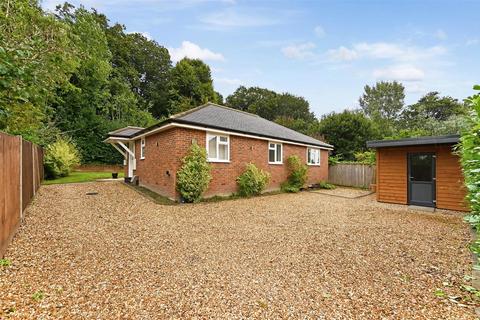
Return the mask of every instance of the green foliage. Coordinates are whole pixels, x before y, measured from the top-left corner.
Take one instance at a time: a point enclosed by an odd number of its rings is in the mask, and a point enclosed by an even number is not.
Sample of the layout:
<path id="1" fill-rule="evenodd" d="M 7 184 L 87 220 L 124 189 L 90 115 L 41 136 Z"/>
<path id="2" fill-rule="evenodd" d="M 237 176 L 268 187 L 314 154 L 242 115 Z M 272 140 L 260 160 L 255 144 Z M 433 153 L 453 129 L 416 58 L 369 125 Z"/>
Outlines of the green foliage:
<path id="1" fill-rule="evenodd" d="M 49 103 L 55 98 L 55 89 L 67 83 L 69 74 L 76 66 L 75 51 L 68 36 L 69 30 L 68 26 L 56 20 L 54 16 L 43 13 L 37 1 L 21 0 L 0 2 L 0 130 L 21 135 L 38 142 L 37 131 L 41 129 L 46 121 Z"/>
<path id="2" fill-rule="evenodd" d="M 50 145 L 45 148 L 45 154 L 44 161 L 46 178 L 51 179 L 60 177 L 64 177 L 68 176 L 74 167 L 80 164 L 80 156 L 76 146 L 73 142 L 69 139 L 60 138 L 54 143 Z"/>
<path id="3" fill-rule="evenodd" d="M 246 164 L 246 169 L 237 179 L 237 183 L 239 187 L 239 195 L 247 197 L 260 194 L 264 190 L 268 183 L 270 178 L 270 174 L 256 167 L 253 163 Z"/>
<path id="4" fill-rule="evenodd" d="M 9 259 L 5 259 L 4 258 L 0 259 L 0 267 L 7 267 L 11 266 L 11 261 Z"/>
<path id="5" fill-rule="evenodd" d="M 390 135 L 393 131 L 404 107 L 404 97 L 405 99 L 404 86 L 400 83 L 395 81 L 389 82 L 382 81 L 377 83 L 371 87 L 368 85 L 365 86 L 363 95 L 359 99 L 359 103 L 365 115 L 371 119 L 378 127 L 382 135 Z"/>
<path id="6" fill-rule="evenodd" d="M 379 134 L 371 119 L 370 121 L 362 112 L 345 110 L 344 112 L 338 113 L 333 112 L 322 117 L 318 126 L 316 133 L 325 137 L 326 141 L 334 146 L 334 155 L 340 155 L 343 160 L 351 161 L 355 159 L 355 152 L 361 152 L 366 151 L 366 142 L 369 140 L 373 140 L 379 138 Z"/>
<path id="7" fill-rule="evenodd" d="M 268 120 L 274 121 L 284 126 L 306 133 L 308 133 L 311 125 L 317 121 L 310 109 L 309 103 L 304 98 L 287 93 L 280 94 L 268 89 L 253 87 L 247 88 L 241 85 L 235 92 L 227 97 L 226 101 L 226 105 L 232 108 L 256 114 Z"/>
<path id="8" fill-rule="evenodd" d="M 367 150 L 367 151 L 355 153 L 355 160 L 360 163 L 371 165 L 374 165 L 376 162 L 376 151 L 374 150 Z"/>
<path id="9" fill-rule="evenodd" d="M 318 183 L 318 187 L 321 189 L 324 189 L 331 190 L 336 188 L 336 186 L 325 181 L 321 181 Z"/>
<path id="10" fill-rule="evenodd" d="M 194 143 L 191 147 L 188 155 L 182 159 L 182 166 L 177 173 L 177 183 L 176 187 L 185 201 L 188 202 L 198 202 L 200 199 L 202 194 L 207 188 L 212 177 L 210 173 L 211 167 L 207 160 L 206 150 Z"/>
<path id="11" fill-rule="evenodd" d="M 171 93 L 172 105 L 172 113 L 175 113 L 187 110 L 205 103 L 209 101 L 215 103 L 219 98 L 213 88 L 213 81 L 211 75 L 210 67 L 201 61 L 202 60 L 184 58 L 176 64 L 172 71 L 172 89 Z"/>
<path id="12" fill-rule="evenodd" d="M 308 169 L 306 165 L 301 162 L 300 158 L 296 155 L 292 155 L 287 158 L 287 166 L 289 171 L 289 175 L 286 182 L 283 183 L 281 187 L 283 191 L 287 192 L 291 192 L 295 193 L 300 191 L 300 189 L 304 187 L 307 179 L 307 173 Z"/>
<path id="13" fill-rule="evenodd" d="M 45 296 L 44 292 L 42 291 L 37 291 L 32 295 L 32 299 L 37 302 L 43 300 Z"/>
<path id="14" fill-rule="evenodd" d="M 471 211 L 470 215 L 466 217 L 466 220 L 471 223 L 478 233 L 475 241 L 471 246 L 472 251 L 480 258 L 480 94 L 477 94 L 466 100 L 469 111 L 469 119 L 470 125 L 469 129 L 463 132 L 461 138 L 461 144 L 460 148 L 461 162 L 462 166 L 468 193 L 467 198 L 470 205 Z M 475 86 L 473 89 L 480 90 L 480 86 Z"/>

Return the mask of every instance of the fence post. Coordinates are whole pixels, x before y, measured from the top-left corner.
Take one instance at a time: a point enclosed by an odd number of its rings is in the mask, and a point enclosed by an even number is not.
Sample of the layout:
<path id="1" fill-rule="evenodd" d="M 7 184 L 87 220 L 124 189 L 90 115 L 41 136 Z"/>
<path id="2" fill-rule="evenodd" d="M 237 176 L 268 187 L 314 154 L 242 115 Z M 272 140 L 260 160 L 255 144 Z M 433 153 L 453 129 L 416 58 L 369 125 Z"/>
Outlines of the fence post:
<path id="1" fill-rule="evenodd" d="M 33 196 L 35 196 L 36 191 L 36 187 L 35 170 L 35 154 L 34 149 L 35 147 L 33 143 L 31 144 L 32 162 L 32 174 Z"/>
<path id="2" fill-rule="evenodd" d="M 23 221 L 23 171 L 23 141 L 21 136 L 17 136 L 19 145 L 19 158 L 20 162 L 19 169 L 19 187 L 20 185 L 19 194 L 19 199 L 20 207 L 19 205 L 20 215 L 20 221 L 24 222 Z"/>

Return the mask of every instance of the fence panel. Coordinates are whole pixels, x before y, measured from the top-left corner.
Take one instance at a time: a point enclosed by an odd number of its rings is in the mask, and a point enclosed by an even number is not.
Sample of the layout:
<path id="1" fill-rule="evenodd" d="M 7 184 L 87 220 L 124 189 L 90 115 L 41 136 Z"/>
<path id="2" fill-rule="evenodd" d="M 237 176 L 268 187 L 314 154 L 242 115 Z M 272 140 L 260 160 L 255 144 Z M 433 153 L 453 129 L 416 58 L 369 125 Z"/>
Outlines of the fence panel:
<path id="1" fill-rule="evenodd" d="M 2 209 L 1 227 L 0 248 L 0 254 L 3 254 L 6 248 L 17 228 L 20 222 L 20 165 L 20 138 L 0 133 L 1 163 L 2 172 L 1 173 L 0 187 Z"/>
<path id="2" fill-rule="evenodd" d="M 43 179 L 43 150 L 39 147 L 29 142 L 23 140 L 19 137 L 13 136 L 0 132 L 0 206 L 1 210 L 0 215 L 0 258 L 5 252 L 7 247 L 14 235 L 22 219 L 23 211 L 31 200 Z"/>
<path id="3" fill-rule="evenodd" d="M 329 182 L 333 184 L 344 186 L 367 188 L 370 188 L 370 185 L 375 183 L 375 178 L 376 168 L 377 167 L 363 164 L 338 164 L 329 166 Z"/>

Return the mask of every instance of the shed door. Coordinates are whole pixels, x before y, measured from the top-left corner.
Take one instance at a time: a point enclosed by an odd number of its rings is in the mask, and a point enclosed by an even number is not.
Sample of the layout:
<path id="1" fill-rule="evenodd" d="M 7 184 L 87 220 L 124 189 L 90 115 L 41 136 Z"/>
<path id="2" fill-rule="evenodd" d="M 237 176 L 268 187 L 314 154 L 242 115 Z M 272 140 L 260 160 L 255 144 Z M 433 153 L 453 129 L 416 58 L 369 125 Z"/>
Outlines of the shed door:
<path id="1" fill-rule="evenodd" d="M 414 205 L 434 207 L 436 202 L 435 187 L 436 174 L 435 169 L 435 153 L 410 153 L 408 156 L 408 196 L 409 204 Z"/>

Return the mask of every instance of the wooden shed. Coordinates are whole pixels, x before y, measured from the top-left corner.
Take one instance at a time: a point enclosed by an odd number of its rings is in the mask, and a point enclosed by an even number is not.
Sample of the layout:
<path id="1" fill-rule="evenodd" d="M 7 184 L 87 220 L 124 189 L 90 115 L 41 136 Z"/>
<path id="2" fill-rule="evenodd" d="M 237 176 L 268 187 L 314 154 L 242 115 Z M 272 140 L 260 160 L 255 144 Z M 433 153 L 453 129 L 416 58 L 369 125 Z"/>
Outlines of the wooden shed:
<path id="1" fill-rule="evenodd" d="M 469 211 L 468 206 L 465 201 L 466 189 L 458 155 L 454 154 L 454 147 L 459 141 L 459 135 L 413 138 L 394 140 L 380 140 L 367 142 L 367 147 L 376 149 L 377 175 L 376 188 L 377 200 L 381 202 L 395 203 L 463 211 Z"/>

